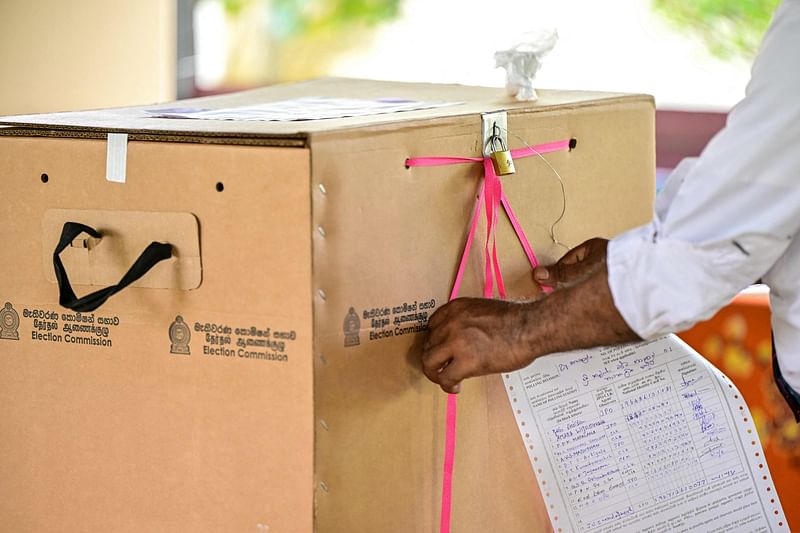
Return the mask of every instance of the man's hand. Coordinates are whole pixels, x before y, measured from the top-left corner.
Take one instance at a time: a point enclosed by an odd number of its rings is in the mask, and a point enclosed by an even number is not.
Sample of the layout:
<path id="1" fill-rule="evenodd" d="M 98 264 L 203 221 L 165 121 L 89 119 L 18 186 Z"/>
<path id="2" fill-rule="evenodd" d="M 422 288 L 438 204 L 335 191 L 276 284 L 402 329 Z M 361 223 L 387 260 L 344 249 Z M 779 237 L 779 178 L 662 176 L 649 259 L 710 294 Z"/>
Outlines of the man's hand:
<path id="1" fill-rule="evenodd" d="M 439 384 L 445 392 L 456 393 L 460 390 L 460 381 L 465 378 L 523 368 L 532 361 L 532 349 L 525 338 L 529 331 L 530 304 L 478 298 L 460 298 L 438 310 L 429 321 L 430 334 L 425 346 L 422 360 L 424 373 L 432 381 Z"/>
<path id="2" fill-rule="evenodd" d="M 584 279 L 605 262 L 607 250 L 608 240 L 601 238 L 592 238 L 570 250 L 553 265 L 537 267 L 534 271 L 534 279 L 541 284 L 560 289 L 564 286 L 574 284 Z"/>
<path id="3" fill-rule="evenodd" d="M 614 305 L 608 282 L 608 276 L 605 260 L 605 244 L 598 241 L 597 248 L 593 246 L 581 255 L 575 250 L 575 260 L 564 258 L 563 265 L 579 265 L 587 271 L 580 273 L 577 267 L 559 267 L 549 270 L 556 285 L 567 280 L 574 280 L 548 296 L 532 302 L 521 303 L 471 298 L 458 299 L 437 310 L 429 321 L 429 337 L 421 354 L 424 374 L 448 393 L 459 393 L 462 379 L 523 368 L 540 356 L 552 353 L 641 340 L 628 326 Z M 601 257 L 594 262 L 595 253 Z"/>

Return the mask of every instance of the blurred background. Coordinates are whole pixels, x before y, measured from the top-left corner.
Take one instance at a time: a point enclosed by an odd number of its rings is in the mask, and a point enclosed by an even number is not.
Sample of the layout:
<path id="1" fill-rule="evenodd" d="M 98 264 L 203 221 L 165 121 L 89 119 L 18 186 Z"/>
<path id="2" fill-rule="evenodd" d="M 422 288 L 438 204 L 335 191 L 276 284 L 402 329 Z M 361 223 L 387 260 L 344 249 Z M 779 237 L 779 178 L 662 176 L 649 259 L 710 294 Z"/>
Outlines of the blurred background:
<path id="1" fill-rule="evenodd" d="M 322 76 L 337 76 L 503 87 L 505 72 L 494 68 L 493 52 L 510 46 L 518 35 L 537 28 L 556 27 L 560 38 L 537 77 L 536 87 L 649 93 L 656 97 L 657 187 L 682 157 L 699 154 L 705 144 L 723 125 L 728 111 L 744 94 L 751 61 L 779 0 L 153 0 L 0 0 L 0 115 L 72 110 L 155 103 Z M 800 476 L 800 432 L 772 383 L 768 296 L 764 290 L 756 289 L 742 295 L 711 320 L 681 335 L 738 383 L 752 410 L 790 523 L 800 527 L 800 507 L 792 502 Z"/>
<path id="2" fill-rule="evenodd" d="M 510 46 L 521 33 L 544 27 L 556 28 L 561 38 L 538 75 L 536 87 L 642 92 L 654 95 L 658 106 L 658 182 L 683 156 L 696 154 L 722 125 L 727 111 L 743 96 L 751 60 L 778 0 L 556 0 L 183 0 L 0 0 L 0 70 L 5 76 L 0 88 L 0 115 L 148 104 L 323 76 L 337 76 L 493 86 L 504 86 L 504 70 L 494 68 L 493 52 Z"/>
<path id="3" fill-rule="evenodd" d="M 555 27 L 561 38 L 539 75 L 539 87 L 585 88 L 649 93 L 655 95 L 661 109 L 727 111 L 743 94 L 750 62 L 778 0 L 561 0 L 557 2 L 540 0 L 168 0 L 3 0 L 0 4 L 0 65 L 5 73 L 0 112 L 5 113 L 75 109 L 90 106 L 142 104 L 322 76 L 341 76 L 495 86 L 503 85 L 503 71 L 494 69 L 492 52 L 509 46 L 515 37 L 534 28 Z"/>

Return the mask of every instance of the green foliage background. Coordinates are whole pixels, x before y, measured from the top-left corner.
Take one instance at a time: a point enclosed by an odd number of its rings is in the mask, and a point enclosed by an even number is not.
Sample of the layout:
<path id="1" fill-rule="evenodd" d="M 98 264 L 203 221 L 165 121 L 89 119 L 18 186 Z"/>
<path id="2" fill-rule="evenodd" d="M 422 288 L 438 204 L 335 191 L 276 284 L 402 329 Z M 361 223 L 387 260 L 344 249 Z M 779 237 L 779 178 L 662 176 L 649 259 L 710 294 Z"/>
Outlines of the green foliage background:
<path id="1" fill-rule="evenodd" d="M 698 34 L 704 39 L 713 55 L 723 58 L 737 56 L 752 57 L 756 52 L 762 37 L 780 0 L 653 0 L 653 7 L 681 28 Z"/>
<path id="2" fill-rule="evenodd" d="M 270 10 L 273 22 L 270 29 L 278 33 L 277 38 L 284 39 L 302 35 L 311 37 L 319 33 L 328 33 L 346 29 L 348 25 L 355 24 L 372 25 L 395 18 L 398 14 L 401 0 L 236 0 L 223 0 L 225 9 L 230 15 L 236 16 L 249 4 L 260 2 Z"/>
<path id="3" fill-rule="evenodd" d="M 398 17 L 403 0 L 195 0 L 221 5 L 224 9 L 227 32 L 225 76 L 223 83 L 233 87 L 241 87 L 313 78 L 327 75 L 330 64 L 346 51 L 369 46 L 377 27 Z"/>

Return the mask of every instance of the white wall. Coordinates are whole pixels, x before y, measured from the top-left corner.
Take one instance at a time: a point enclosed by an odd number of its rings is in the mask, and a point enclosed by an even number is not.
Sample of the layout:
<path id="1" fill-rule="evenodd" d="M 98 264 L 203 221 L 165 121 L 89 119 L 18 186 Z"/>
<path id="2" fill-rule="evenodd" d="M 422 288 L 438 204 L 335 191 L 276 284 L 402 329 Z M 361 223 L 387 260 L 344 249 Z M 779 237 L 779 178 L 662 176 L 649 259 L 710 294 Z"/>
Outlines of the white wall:
<path id="1" fill-rule="evenodd" d="M 0 0 L 0 115 L 94 108 L 162 102 L 175 99 L 175 75 L 176 17 L 175 0 Z"/>

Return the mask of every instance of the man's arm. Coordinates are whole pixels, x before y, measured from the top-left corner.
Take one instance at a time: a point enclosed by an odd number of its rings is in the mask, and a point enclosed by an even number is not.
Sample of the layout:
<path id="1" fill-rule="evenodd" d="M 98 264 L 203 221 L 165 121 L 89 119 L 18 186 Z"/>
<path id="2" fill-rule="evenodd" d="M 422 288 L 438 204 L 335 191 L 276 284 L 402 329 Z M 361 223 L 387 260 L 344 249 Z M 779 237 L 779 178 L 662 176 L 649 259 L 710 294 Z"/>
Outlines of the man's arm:
<path id="1" fill-rule="evenodd" d="M 608 276 L 604 260 L 599 260 L 579 276 L 581 280 L 544 298 L 530 302 L 512 302 L 475 298 L 458 299 L 439 309 L 429 320 L 430 334 L 422 356 L 423 370 L 426 376 L 448 393 L 459 393 L 462 379 L 494 373 L 510 371 L 525 367 L 538 357 L 551 353 L 638 340 L 638 336 L 630 329 L 615 307 L 608 284 Z M 559 268 L 548 269 L 548 279 L 556 284 L 562 280 L 564 271 L 576 276 L 574 268 Z"/>
<path id="2" fill-rule="evenodd" d="M 800 47 L 800 0 L 788 0 L 780 5 L 754 64 L 746 98 L 729 114 L 727 125 L 711 142 L 693 167 L 688 169 L 668 211 L 661 210 L 650 224 L 629 231 L 610 242 L 607 261 L 586 279 L 537 302 L 527 304 L 489 303 L 477 300 L 451 304 L 432 317 L 430 347 L 422 354 L 426 375 L 447 390 L 456 391 L 458 382 L 465 377 L 520 368 L 544 353 L 636 339 L 636 334 L 647 338 L 684 329 L 713 314 L 743 288 L 766 275 L 800 232 L 800 187 L 798 181 L 800 134 L 800 75 L 794 55 Z M 800 373 L 795 363 L 793 372 L 784 373 L 792 385 L 800 391 Z M 792 346 L 786 352 L 797 353 Z"/>
<path id="3" fill-rule="evenodd" d="M 800 48 L 800 0 L 789 0 L 781 4 L 762 43 L 744 99 L 729 113 L 726 127 L 717 134 L 693 164 L 680 165 L 667 182 L 669 205 L 658 196 L 655 216 L 650 224 L 629 231 L 613 239 L 608 248 L 609 283 L 616 306 L 631 328 L 644 338 L 652 338 L 670 332 L 686 330 L 699 321 L 709 318 L 747 286 L 766 277 L 800 232 L 800 151 L 800 71 L 795 54 Z M 800 353 L 793 345 L 784 350 L 792 354 Z M 772 298 L 782 293 L 779 287 L 773 287 Z M 800 371 L 793 384 L 800 387 Z M 796 324 L 796 319 L 785 317 L 787 321 Z"/>

